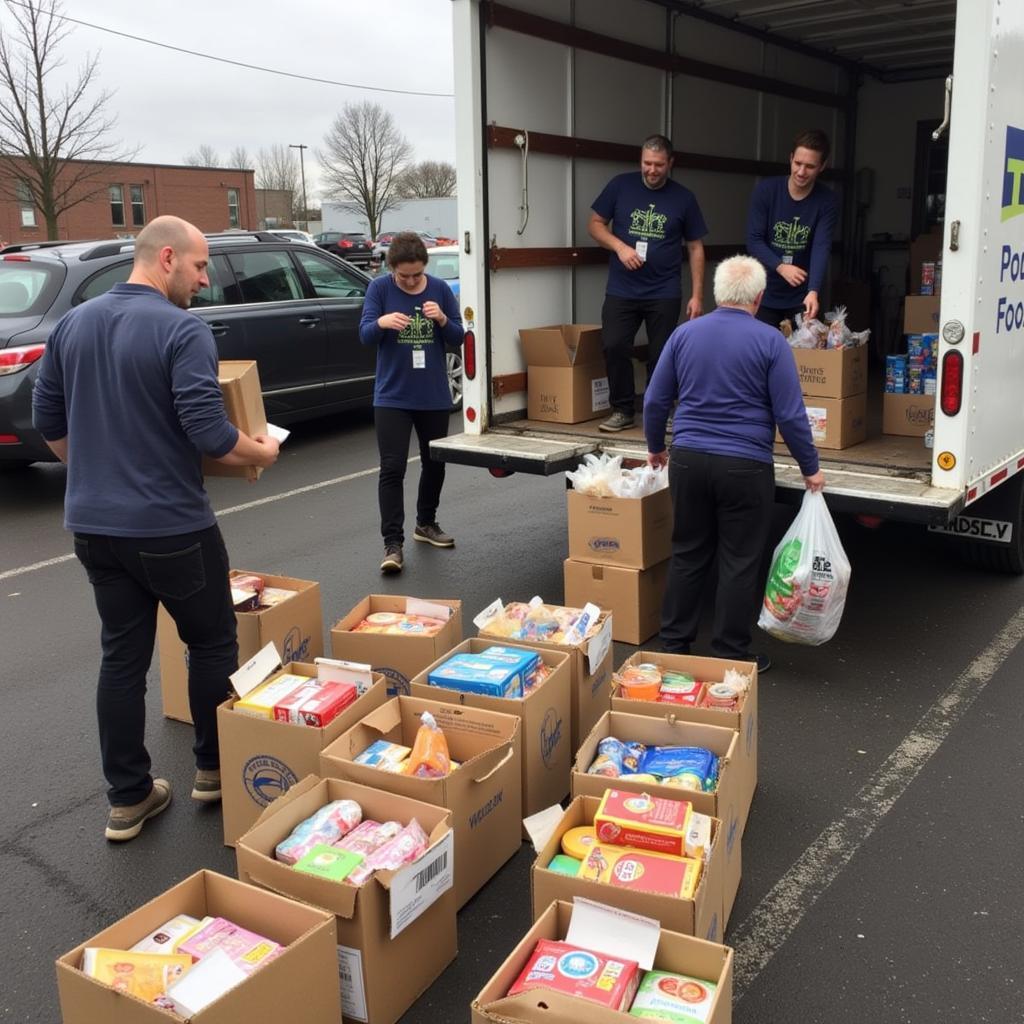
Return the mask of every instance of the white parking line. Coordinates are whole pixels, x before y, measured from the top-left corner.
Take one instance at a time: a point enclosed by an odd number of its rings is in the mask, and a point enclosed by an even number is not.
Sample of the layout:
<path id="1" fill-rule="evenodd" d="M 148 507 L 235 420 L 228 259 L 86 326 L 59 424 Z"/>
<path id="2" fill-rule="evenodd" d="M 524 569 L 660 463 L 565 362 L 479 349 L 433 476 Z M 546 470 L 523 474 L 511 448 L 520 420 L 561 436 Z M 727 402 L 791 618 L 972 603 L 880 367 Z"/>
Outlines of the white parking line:
<path id="1" fill-rule="evenodd" d="M 729 943 L 735 947 L 734 1000 L 737 1004 L 812 907 L 825 892 L 925 766 L 1009 656 L 1024 641 L 1024 608 L 1013 616 L 989 645 L 923 715 L 916 725 L 858 793 L 843 815 L 830 824 L 729 936 Z"/>
<path id="2" fill-rule="evenodd" d="M 291 490 L 234 506 L 214 512 L 218 518 L 290 498 L 302 494 L 333 486 L 378 473 L 380 467 L 373 467 Z M 50 559 L 0 572 L 0 581 L 29 573 L 74 560 L 74 554 L 67 554 Z M 419 462 L 419 455 L 409 458 L 409 463 Z"/>

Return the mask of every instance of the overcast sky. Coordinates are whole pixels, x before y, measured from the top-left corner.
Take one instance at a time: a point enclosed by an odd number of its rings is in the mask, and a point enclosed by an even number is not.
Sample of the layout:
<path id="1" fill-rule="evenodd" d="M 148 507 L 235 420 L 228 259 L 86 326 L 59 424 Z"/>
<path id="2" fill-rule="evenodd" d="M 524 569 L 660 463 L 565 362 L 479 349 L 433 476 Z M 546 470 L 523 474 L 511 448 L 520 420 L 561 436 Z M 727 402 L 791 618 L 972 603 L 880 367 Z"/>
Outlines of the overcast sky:
<path id="1" fill-rule="evenodd" d="M 61 50 L 69 74 L 90 53 L 99 53 L 99 85 L 115 93 L 108 108 L 117 118 L 117 134 L 126 144 L 142 146 L 137 159 L 159 163 L 182 163 L 187 152 L 206 142 L 225 157 L 234 146 L 244 146 L 254 155 L 262 145 L 306 143 L 306 174 L 311 203 L 317 175 L 316 155 L 329 125 L 346 102 L 376 101 L 392 112 L 399 127 L 414 147 L 416 158 L 454 161 L 454 104 L 451 97 L 406 96 L 301 81 L 183 54 L 76 24 Z M 453 86 L 450 0 L 175 0 L 141 5 L 123 0 L 64 0 L 63 10 L 69 17 L 167 44 L 274 69 L 354 84 L 451 94 Z M 7 32 L 13 21 L 5 3 L 0 2 L 0 28 Z"/>

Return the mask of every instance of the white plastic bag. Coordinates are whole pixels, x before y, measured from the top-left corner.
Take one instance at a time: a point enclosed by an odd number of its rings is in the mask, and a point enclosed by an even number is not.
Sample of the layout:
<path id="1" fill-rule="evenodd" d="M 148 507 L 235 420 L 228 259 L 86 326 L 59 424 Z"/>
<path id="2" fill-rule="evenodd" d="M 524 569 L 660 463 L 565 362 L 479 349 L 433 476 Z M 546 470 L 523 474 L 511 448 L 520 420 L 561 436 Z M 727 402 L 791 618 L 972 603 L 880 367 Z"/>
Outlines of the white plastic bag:
<path id="1" fill-rule="evenodd" d="M 833 637 L 841 620 L 852 569 L 842 546 L 822 493 L 807 490 L 804 495 L 800 511 L 774 552 L 758 624 L 765 631 L 781 640 L 819 646 Z"/>

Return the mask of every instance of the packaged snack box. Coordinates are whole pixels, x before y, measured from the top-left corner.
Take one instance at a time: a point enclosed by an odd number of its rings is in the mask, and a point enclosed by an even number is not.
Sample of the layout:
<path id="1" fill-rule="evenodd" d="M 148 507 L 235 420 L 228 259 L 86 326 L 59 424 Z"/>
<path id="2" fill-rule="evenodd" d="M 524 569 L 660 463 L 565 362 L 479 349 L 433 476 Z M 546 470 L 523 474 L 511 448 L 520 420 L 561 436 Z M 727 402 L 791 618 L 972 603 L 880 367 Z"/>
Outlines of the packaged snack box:
<path id="1" fill-rule="evenodd" d="M 680 856 L 684 853 L 688 818 L 692 809 L 689 801 L 678 801 L 611 789 L 607 789 L 604 794 L 594 818 L 594 828 L 599 840 L 616 845 Z"/>

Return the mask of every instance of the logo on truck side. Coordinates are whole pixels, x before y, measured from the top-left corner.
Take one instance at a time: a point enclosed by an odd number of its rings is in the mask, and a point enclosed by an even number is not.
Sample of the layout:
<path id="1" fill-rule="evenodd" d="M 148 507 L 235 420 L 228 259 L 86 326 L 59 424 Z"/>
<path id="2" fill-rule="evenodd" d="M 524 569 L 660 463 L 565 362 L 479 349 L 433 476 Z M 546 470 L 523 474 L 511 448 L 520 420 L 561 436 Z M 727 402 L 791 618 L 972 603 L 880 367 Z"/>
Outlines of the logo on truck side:
<path id="1" fill-rule="evenodd" d="M 1005 222 L 1013 217 L 1024 214 L 1024 130 L 1007 126 L 1005 150 L 1004 177 L 1002 196 L 1002 209 L 1001 220 Z"/>

